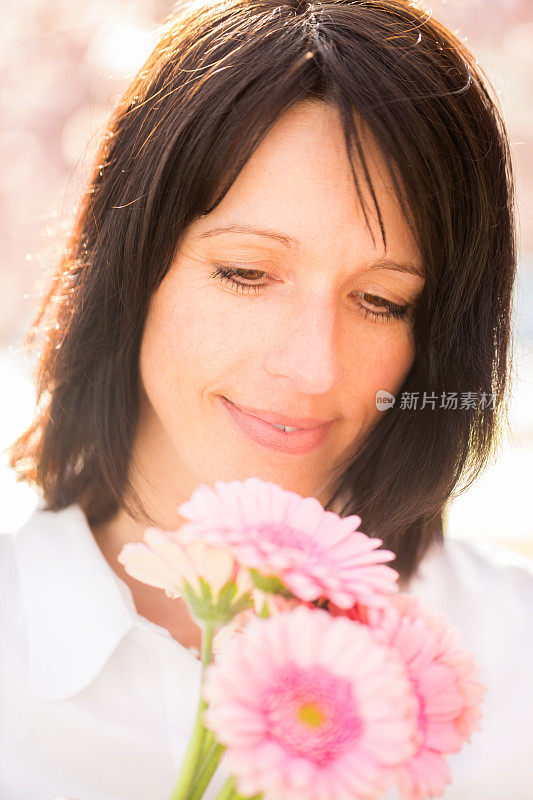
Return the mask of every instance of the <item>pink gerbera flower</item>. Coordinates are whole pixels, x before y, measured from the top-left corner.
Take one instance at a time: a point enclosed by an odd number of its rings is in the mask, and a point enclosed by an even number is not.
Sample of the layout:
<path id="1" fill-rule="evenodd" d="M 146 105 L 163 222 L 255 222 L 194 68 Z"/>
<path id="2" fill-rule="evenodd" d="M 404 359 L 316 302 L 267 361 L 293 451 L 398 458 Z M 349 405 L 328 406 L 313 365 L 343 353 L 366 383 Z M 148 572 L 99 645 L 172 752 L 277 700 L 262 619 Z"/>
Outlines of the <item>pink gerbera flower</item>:
<path id="1" fill-rule="evenodd" d="M 242 632 L 236 634 L 206 671 L 203 695 L 208 705 L 204 715 L 205 723 L 226 747 L 227 768 L 235 780 L 238 792 L 244 795 L 263 793 L 271 800 L 361 800 L 379 797 L 391 782 L 392 768 L 412 756 L 415 746 L 417 703 L 402 663 L 394 651 L 377 643 L 367 627 L 342 617 L 335 618 L 323 610 L 301 606 L 268 619 L 253 618 Z"/>
<path id="2" fill-rule="evenodd" d="M 414 691 L 420 703 L 418 723 L 420 735 L 418 748 L 411 759 L 397 771 L 402 800 L 422 800 L 426 797 L 440 797 L 451 780 L 446 754 L 458 752 L 466 741 L 470 742 L 471 732 L 482 729 L 479 722 L 482 715 L 480 704 L 487 688 L 476 680 L 481 669 L 475 664 L 473 654 L 460 646 L 460 633 L 452 627 L 445 616 L 440 614 L 428 603 L 413 595 L 399 594 L 393 597 L 390 607 L 382 609 L 355 607 L 349 612 L 329 610 L 369 624 L 379 642 L 390 647 L 394 647 L 404 662 Z"/>
<path id="3" fill-rule="evenodd" d="M 398 572 L 382 563 L 396 558 L 390 550 L 377 550 L 383 541 L 355 531 L 362 519 L 354 514 L 344 518 L 324 509 L 315 497 L 304 498 L 275 484 L 252 477 L 244 481 L 216 482 L 215 489 L 204 485 L 198 487 L 178 511 L 190 523 L 183 526 L 190 534 L 218 547 L 227 547 L 242 565 L 256 570 L 265 575 L 276 575 L 295 596 L 304 601 L 312 601 L 325 596 L 341 608 L 349 608 L 359 601 L 369 606 L 379 606 L 387 602 L 387 595 L 397 591 Z"/>

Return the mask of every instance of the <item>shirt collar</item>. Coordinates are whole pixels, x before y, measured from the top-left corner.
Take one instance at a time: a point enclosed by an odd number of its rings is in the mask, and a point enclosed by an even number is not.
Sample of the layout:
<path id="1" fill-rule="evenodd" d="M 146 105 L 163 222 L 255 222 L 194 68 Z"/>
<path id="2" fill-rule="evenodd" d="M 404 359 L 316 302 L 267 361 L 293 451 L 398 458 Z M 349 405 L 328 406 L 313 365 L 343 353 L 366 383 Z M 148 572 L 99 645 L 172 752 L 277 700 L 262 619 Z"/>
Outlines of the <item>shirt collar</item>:
<path id="1" fill-rule="evenodd" d="M 30 690 L 33 696 L 53 700 L 64 699 L 82 690 L 97 676 L 123 637 L 134 623 L 137 613 L 130 589 L 113 571 L 98 547 L 81 507 L 75 504 L 56 512 L 43 510 L 46 502 L 42 499 L 20 531 L 12 535 L 28 634 Z"/>

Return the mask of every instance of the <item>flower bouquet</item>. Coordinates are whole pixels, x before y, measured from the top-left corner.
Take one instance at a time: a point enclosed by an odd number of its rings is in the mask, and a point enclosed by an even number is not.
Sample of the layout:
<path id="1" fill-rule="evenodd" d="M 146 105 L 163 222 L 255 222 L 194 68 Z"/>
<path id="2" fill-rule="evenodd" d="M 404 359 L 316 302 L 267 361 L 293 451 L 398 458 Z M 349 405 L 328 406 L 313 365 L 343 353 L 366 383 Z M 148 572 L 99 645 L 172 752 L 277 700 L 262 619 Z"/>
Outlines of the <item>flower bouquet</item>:
<path id="1" fill-rule="evenodd" d="M 395 784 L 403 800 L 420 800 L 441 795 L 451 778 L 446 756 L 459 750 L 474 730 L 480 730 L 480 703 L 487 688 L 476 680 L 479 671 L 471 653 L 461 647 L 458 632 L 426 602 L 398 591 L 398 573 L 386 564 L 395 554 L 380 548 L 382 541 L 357 530 L 362 520 L 354 514 L 343 518 L 324 509 L 316 498 L 303 496 L 251 477 L 243 482 L 216 482 L 214 489 L 202 484 L 178 510 L 187 522 L 171 533 L 149 527 L 141 543 L 124 545 L 118 559 L 131 576 L 164 590 L 169 597 L 183 597 L 202 631 L 202 677 L 198 713 L 182 768 L 170 800 L 201 800 L 224 754 L 229 777 L 216 800 L 373 800 Z"/>

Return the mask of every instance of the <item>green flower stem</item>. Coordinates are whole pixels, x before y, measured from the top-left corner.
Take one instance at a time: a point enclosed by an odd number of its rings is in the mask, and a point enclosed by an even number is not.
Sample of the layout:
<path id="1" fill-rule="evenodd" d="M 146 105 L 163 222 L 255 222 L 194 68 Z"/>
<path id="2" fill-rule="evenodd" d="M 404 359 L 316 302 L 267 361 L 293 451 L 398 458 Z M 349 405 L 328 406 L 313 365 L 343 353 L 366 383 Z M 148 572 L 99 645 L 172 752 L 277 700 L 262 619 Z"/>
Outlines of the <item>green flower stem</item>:
<path id="1" fill-rule="evenodd" d="M 203 762 L 207 755 L 209 751 L 211 751 L 213 745 L 215 741 L 215 736 L 213 732 L 207 729 L 204 735 L 203 744 L 200 760 Z"/>
<path id="2" fill-rule="evenodd" d="M 197 774 L 194 786 L 188 800 L 202 800 L 205 791 L 210 782 L 213 775 L 217 768 L 226 747 L 214 741 L 209 751 L 203 758 L 201 768 Z"/>
<path id="3" fill-rule="evenodd" d="M 235 796 L 235 781 L 233 777 L 229 777 L 220 792 L 217 796 L 216 800 L 232 800 Z"/>
<path id="4" fill-rule="evenodd" d="M 212 647 L 215 630 L 215 625 L 211 622 L 204 621 L 203 626 L 203 632 L 201 649 L 202 671 L 202 678 L 205 671 L 206 667 L 210 662 L 212 657 Z"/>
<path id="5" fill-rule="evenodd" d="M 202 721 L 205 702 L 201 699 L 199 705 L 192 733 L 177 781 L 169 800 L 188 800 L 190 787 L 194 777 L 198 759 L 202 746 L 204 729 Z"/>
<path id="6" fill-rule="evenodd" d="M 203 712 L 207 706 L 202 694 L 205 669 L 211 660 L 212 652 L 212 643 L 215 630 L 213 623 L 203 622 L 202 649 L 202 664 L 200 698 L 198 709 L 192 733 L 177 781 L 169 800 L 189 800 L 195 779 L 198 766 L 201 758 L 206 730 L 203 724 Z"/>

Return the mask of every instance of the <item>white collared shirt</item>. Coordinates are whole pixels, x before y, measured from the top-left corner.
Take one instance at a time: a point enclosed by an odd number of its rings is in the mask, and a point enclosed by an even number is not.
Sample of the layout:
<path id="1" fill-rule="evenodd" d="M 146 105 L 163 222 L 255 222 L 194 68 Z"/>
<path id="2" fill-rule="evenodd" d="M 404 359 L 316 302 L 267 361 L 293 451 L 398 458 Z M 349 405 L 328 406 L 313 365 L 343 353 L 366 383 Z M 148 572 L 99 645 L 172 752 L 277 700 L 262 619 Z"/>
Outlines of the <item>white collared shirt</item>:
<path id="1" fill-rule="evenodd" d="M 163 628 L 138 615 L 129 586 L 113 572 L 96 543 L 81 508 L 77 504 L 58 512 L 44 512 L 42 501 L 18 533 L 0 536 L 0 643 L 0 800 L 51 800 L 60 796 L 88 800 L 169 800 L 195 719 L 200 683 L 200 662 Z M 433 546 L 407 590 L 432 602 L 462 633 L 462 643 L 474 652 L 482 671 L 480 679 L 488 688 L 483 705 L 482 728 L 461 751 L 448 757 L 453 781 L 443 794 L 444 800 L 530 800 L 533 796 L 533 561 L 503 548 L 472 544 L 446 537 L 444 547 Z M 223 759 L 216 773 L 207 797 L 215 798 L 227 776 Z M 383 800 L 397 800 L 396 790 L 391 790 Z"/>

